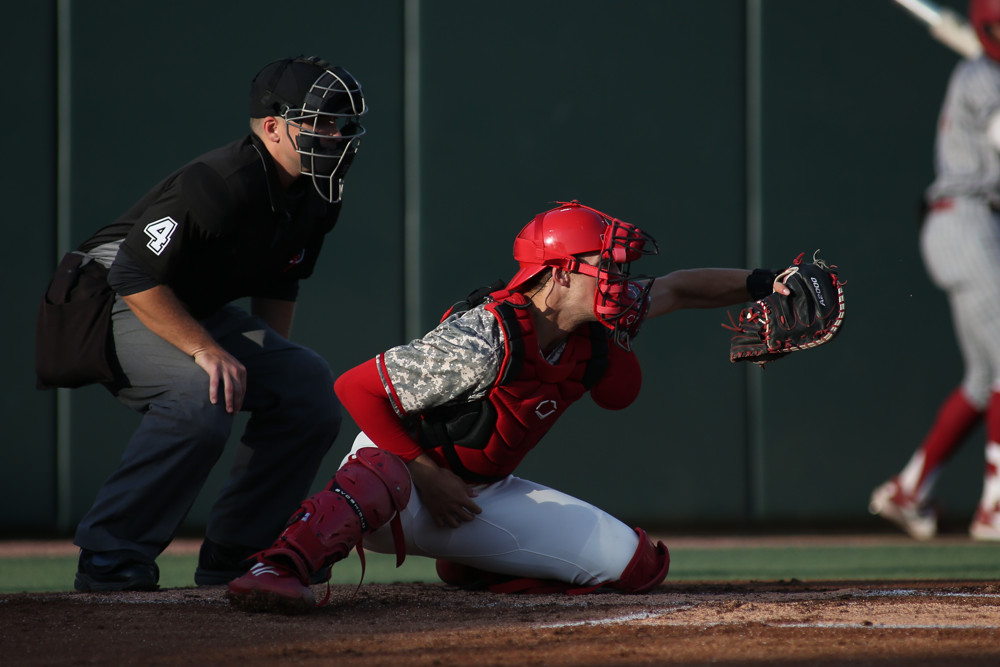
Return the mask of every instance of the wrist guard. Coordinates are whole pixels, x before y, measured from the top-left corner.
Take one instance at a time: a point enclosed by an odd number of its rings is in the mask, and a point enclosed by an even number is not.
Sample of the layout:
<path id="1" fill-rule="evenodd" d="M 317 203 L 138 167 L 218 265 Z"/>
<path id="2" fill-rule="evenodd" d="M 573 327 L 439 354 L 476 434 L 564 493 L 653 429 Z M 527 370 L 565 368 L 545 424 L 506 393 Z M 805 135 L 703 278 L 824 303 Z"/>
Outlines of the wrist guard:
<path id="1" fill-rule="evenodd" d="M 773 270 L 757 268 L 752 271 L 747 277 L 746 282 L 746 287 L 752 301 L 756 301 L 762 299 L 773 293 L 773 284 L 779 273 Z"/>

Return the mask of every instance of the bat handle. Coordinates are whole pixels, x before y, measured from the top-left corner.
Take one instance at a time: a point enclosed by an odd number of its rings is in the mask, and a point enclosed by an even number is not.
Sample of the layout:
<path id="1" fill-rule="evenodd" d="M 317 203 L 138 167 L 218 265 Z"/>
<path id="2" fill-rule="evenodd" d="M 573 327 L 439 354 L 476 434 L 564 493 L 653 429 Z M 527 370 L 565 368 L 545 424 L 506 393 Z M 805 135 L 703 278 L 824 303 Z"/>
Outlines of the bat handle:
<path id="1" fill-rule="evenodd" d="M 945 45 L 967 58 L 977 58 L 982 52 L 982 46 L 974 30 L 959 16 L 950 10 L 944 8 L 940 15 L 940 20 L 937 24 L 930 27 L 930 31 L 933 37 Z"/>

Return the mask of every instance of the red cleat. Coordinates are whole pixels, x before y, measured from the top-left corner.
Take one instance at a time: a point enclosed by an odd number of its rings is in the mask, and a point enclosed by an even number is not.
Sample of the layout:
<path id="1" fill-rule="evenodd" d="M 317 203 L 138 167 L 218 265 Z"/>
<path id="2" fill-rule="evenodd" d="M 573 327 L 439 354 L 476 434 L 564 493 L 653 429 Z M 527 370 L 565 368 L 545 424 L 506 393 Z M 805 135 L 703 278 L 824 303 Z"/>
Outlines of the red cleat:
<path id="1" fill-rule="evenodd" d="M 315 599 L 310 588 L 301 582 L 299 577 L 283 566 L 268 562 L 259 562 L 245 574 L 229 583 L 227 596 L 231 604 L 246 610 L 292 614 L 307 612 L 316 606 Z"/>

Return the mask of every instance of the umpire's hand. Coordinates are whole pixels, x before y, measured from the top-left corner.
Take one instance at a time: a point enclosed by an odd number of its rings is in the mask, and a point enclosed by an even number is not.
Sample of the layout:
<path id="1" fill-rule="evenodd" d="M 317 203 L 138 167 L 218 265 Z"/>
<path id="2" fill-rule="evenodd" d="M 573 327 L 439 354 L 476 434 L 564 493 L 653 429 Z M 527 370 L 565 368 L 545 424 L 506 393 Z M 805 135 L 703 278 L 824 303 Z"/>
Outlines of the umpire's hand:
<path id="1" fill-rule="evenodd" d="M 199 350 L 192 355 L 195 362 L 208 373 L 210 380 L 209 392 L 212 404 L 218 403 L 220 384 L 228 413 L 234 414 L 241 409 L 246 389 L 246 370 L 245 366 L 221 347 L 215 349 Z"/>

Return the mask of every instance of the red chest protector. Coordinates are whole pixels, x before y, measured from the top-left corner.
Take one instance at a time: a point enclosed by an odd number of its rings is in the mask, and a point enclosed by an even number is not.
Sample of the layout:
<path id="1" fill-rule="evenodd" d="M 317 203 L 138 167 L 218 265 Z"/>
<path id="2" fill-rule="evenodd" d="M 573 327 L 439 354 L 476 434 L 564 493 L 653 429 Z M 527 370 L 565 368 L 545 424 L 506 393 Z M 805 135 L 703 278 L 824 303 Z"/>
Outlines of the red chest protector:
<path id="1" fill-rule="evenodd" d="M 570 405 L 593 387 L 607 369 L 609 361 L 607 331 L 597 323 L 580 328 L 569 337 L 559 362 L 553 366 L 542 359 L 526 298 L 521 294 L 502 291 L 489 295 L 495 300 L 484 307 L 498 319 L 503 330 L 505 342 L 505 356 L 497 381 L 484 400 L 458 405 L 441 406 L 422 414 L 418 438 L 420 445 L 462 478 L 471 482 L 492 482 L 510 474 Z"/>

